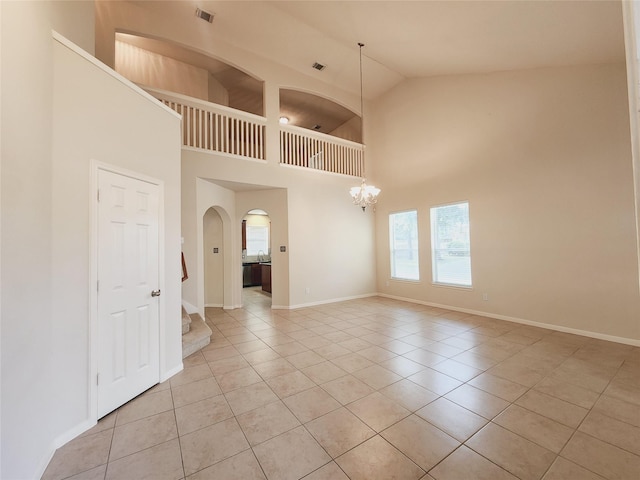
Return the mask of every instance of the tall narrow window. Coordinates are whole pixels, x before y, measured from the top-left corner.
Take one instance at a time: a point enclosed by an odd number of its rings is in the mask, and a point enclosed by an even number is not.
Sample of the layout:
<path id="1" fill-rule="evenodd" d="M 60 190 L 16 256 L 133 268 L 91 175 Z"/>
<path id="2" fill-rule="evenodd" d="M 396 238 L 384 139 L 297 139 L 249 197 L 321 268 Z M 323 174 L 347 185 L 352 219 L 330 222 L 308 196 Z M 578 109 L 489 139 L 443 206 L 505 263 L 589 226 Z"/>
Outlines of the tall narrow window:
<path id="1" fill-rule="evenodd" d="M 418 236 L 417 211 L 413 210 L 404 212 L 389 214 L 389 221 L 390 241 L 391 275 L 392 278 L 411 280 L 419 280 Z"/>
<path id="2" fill-rule="evenodd" d="M 431 237 L 433 277 L 433 282 L 440 284 L 470 287 L 472 284 L 471 273 L 469 219 L 469 202 L 462 202 L 443 206 L 432 207 L 430 212 L 432 239 Z"/>

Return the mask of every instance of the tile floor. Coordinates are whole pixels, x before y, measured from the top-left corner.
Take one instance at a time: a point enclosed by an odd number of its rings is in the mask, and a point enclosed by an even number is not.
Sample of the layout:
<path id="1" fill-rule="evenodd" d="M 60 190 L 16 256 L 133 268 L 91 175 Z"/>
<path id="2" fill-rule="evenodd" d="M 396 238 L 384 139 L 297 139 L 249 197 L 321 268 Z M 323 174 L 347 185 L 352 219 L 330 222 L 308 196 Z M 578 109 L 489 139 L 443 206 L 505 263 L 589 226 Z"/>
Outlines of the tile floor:
<path id="1" fill-rule="evenodd" d="M 148 391 L 101 420 L 97 426 L 58 450 L 44 475 L 43 479 L 161 479 L 216 480 L 426 479 L 447 480 L 482 479 L 566 480 L 615 479 L 640 479 L 640 348 L 377 297 L 290 311 L 271 311 L 269 298 L 256 289 L 245 289 L 245 308 L 231 311 L 207 308 L 207 320 L 213 331 L 211 345 L 186 359 L 184 371 Z"/>

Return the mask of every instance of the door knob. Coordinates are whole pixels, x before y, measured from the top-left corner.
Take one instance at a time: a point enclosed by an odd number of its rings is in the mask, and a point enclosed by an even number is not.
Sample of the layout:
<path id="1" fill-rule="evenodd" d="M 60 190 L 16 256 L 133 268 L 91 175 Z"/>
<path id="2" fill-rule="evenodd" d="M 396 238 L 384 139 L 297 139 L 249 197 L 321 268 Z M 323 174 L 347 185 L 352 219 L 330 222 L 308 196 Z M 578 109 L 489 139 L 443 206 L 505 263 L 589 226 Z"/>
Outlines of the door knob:
<path id="1" fill-rule="evenodd" d="M 161 291 L 159 288 L 158 290 L 154 290 L 151 292 L 151 296 L 153 297 L 157 297 L 161 295 Z"/>

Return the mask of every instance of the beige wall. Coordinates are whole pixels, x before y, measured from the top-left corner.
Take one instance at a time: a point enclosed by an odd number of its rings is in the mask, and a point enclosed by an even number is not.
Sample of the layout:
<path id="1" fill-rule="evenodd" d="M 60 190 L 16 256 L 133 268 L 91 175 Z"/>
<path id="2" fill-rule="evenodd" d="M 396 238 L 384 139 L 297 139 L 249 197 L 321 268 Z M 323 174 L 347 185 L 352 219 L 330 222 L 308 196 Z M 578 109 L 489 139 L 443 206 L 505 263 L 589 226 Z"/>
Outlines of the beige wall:
<path id="1" fill-rule="evenodd" d="M 241 222 L 247 212 L 253 209 L 262 209 L 269 214 L 268 221 L 270 225 L 270 230 L 272 290 L 272 305 L 276 307 L 290 306 L 289 258 L 288 247 L 286 252 L 280 252 L 279 247 L 288 245 L 289 231 L 290 227 L 288 202 L 289 194 L 286 189 L 276 188 L 272 189 L 245 191 L 237 192 L 236 196 L 237 206 L 236 232 L 240 231 Z M 264 223 L 267 218 L 259 215 L 251 215 L 255 220 Z"/>
<path id="2" fill-rule="evenodd" d="M 208 276 L 223 280 L 223 284 L 214 288 L 222 290 L 222 307 L 227 308 L 234 308 L 240 304 L 240 290 L 231 288 L 241 282 L 241 266 L 234 261 L 240 248 L 234 234 L 236 209 L 234 192 L 185 173 L 183 161 L 182 185 L 182 210 L 187 216 L 183 218 L 182 229 L 185 240 L 183 249 L 189 270 L 189 278 L 182 284 L 182 300 L 187 309 L 199 313 L 204 317 L 204 307 L 207 302 L 207 293 L 204 288 L 210 288 L 205 279 L 205 272 L 207 268 L 207 254 L 204 246 L 207 241 L 205 234 L 207 212 L 213 209 L 221 219 L 221 257 L 216 260 L 215 269 L 210 270 Z M 214 266 L 210 262 L 209 267 Z"/>
<path id="3" fill-rule="evenodd" d="M 186 45 L 244 70 L 265 82 L 265 101 L 267 162 L 253 162 L 227 156 L 206 154 L 184 150 L 182 157 L 182 222 L 183 248 L 188 265 L 190 278 L 182 284 L 183 301 L 202 313 L 205 303 L 202 234 L 202 218 L 207 209 L 219 204 L 236 223 L 230 231 L 233 262 L 224 266 L 232 269 L 230 284 L 224 293 L 224 304 L 230 308 L 241 305 L 241 279 L 240 220 L 250 208 L 262 208 L 268 212 L 272 221 L 272 246 L 287 246 L 287 253 L 273 252 L 273 305 L 286 308 L 375 293 L 374 218 L 371 212 L 364 214 L 352 204 L 347 189 L 359 183 L 359 179 L 283 167 L 279 165 L 279 91 L 281 87 L 299 89 L 331 98 L 354 111 L 359 109 L 359 98 L 311 77 L 275 64 L 232 45 L 205 22 L 195 22 L 192 29 L 180 29 L 166 18 L 137 4 L 97 1 L 96 6 L 96 57 L 108 64 L 113 64 L 115 31 L 121 31 L 142 34 Z M 253 195 L 249 192 L 227 194 L 207 179 L 242 183 L 261 186 L 263 198 L 242 209 L 239 202 L 242 195 Z M 283 220 L 277 230 L 274 210 L 259 206 L 272 201 Z"/>
<path id="4" fill-rule="evenodd" d="M 115 70 L 126 78 L 138 84 L 186 95 L 207 101 L 209 97 L 209 73 L 205 70 L 165 56 L 151 52 L 125 42 L 117 41 L 115 52 Z"/>
<path id="5" fill-rule="evenodd" d="M 376 291 L 376 263 L 378 292 L 480 312 L 620 338 L 639 338 L 638 269 L 632 193 L 628 114 L 623 66 L 577 67 L 407 80 L 384 96 L 367 117 L 367 173 L 372 183 L 382 186 L 375 237 L 368 237 L 375 220 L 344 207 L 343 190 L 355 182 L 351 179 L 283 168 L 278 165 L 278 88 L 285 87 L 321 93 L 357 111 L 358 98 L 235 47 L 203 23 L 181 33 L 172 22 L 139 5 L 97 1 L 96 53 L 105 63 L 113 62 L 113 37 L 118 29 L 154 36 L 190 46 L 246 70 L 265 81 L 266 140 L 268 160 L 266 164 L 191 152 L 183 153 L 183 220 L 184 250 L 194 259 L 202 250 L 197 230 L 203 212 L 197 213 L 195 186 L 198 179 L 216 179 L 286 189 L 288 214 L 289 305 L 304 305 Z M 460 200 L 471 201 L 473 291 L 431 286 L 428 215 L 430 206 Z M 417 207 L 421 224 L 422 283 L 386 282 L 389 275 L 387 212 Z M 183 284 L 183 299 L 203 305 L 198 284 L 203 282 L 201 275 Z M 615 320 L 602 321 L 613 312 Z"/>
<path id="6" fill-rule="evenodd" d="M 640 107 L 640 2 L 623 2 L 622 6 L 624 27 L 627 74 L 627 80 L 629 97 L 630 127 L 635 183 L 636 221 L 636 228 L 640 237 Z M 637 244 L 639 266 L 640 270 L 640 238 Z"/>
<path id="7" fill-rule="evenodd" d="M 374 129 L 370 147 L 383 191 L 377 211 L 377 236 L 378 291 L 391 295 L 624 339 L 640 340 L 640 305 L 627 94 L 624 65 L 603 65 L 407 80 L 378 101 L 373 116 Z M 433 286 L 431 282 L 429 207 L 462 199 L 470 202 L 471 242 L 473 290 Z M 418 284 L 389 280 L 388 237 L 388 212 L 415 208 L 419 211 L 421 280 Z M 482 294 L 487 292 L 489 301 L 482 301 Z"/>
<path id="8" fill-rule="evenodd" d="M 348 140 L 359 143 L 362 141 L 360 132 L 361 130 L 361 120 L 359 116 L 357 116 L 352 118 L 329 133 L 331 135 Z"/>
<path id="9" fill-rule="evenodd" d="M 204 300 L 205 306 L 214 307 L 222 307 L 224 304 L 223 296 L 224 290 L 224 260 L 225 250 L 223 247 L 223 220 L 214 208 L 209 208 L 204 215 L 203 220 L 203 250 L 204 272 Z M 218 253 L 214 253 L 214 248 L 218 249 Z"/>
<path id="10" fill-rule="evenodd" d="M 241 221 L 245 214 L 253 208 L 260 208 L 268 212 L 271 222 L 273 302 L 274 307 L 286 308 L 372 294 L 375 290 L 374 239 L 373 235 L 374 217 L 371 211 L 365 214 L 351 203 L 347 188 L 355 183 L 353 179 L 267 164 L 244 161 L 234 158 L 183 150 L 182 161 L 182 232 L 185 239 L 183 247 L 189 266 L 189 279 L 183 283 L 183 300 L 200 310 L 204 308 L 202 261 L 202 216 L 211 206 L 220 206 L 232 219 L 229 230 L 223 225 L 226 246 L 228 231 L 231 236 L 225 251 L 227 256 L 231 251 L 231 262 L 224 267 L 232 269 L 230 279 L 225 275 L 225 306 L 232 308 L 241 305 Z M 223 181 L 259 185 L 260 189 L 236 192 L 204 180 L 204 178 L 215 178 Z M 286 246 L 286 252 L 280 252 L 279 246 Z"/>
<path id="11" fill-rule="evenodd" d="M 52 412 L 57 412 L 62 408 L 65 416 L 69 413 L 60 402 L 58 375 L 54 368 L 55 353 L 61 347 L 55 334 L 58 326 L 52 314 L 54 283 L 62 280 L 52 277 L 54 235 L 52 213 L 52 127 L 54 122 L 52 81 L 53 67 L 51 30 L 56 29 L 89 51 L 93 51 L 94 25 L 94 7 L 92 2 L 22 2 L 4 1 L 0 3 L 1 19 L 1 114 L 2 136 L 0 160 L 2 172 L 0 226 L 2 251 L 1 256 L 1 372 L 1 478 L 32 478 L 40 475 L 52 453 L 55 440 L 60 433 L 60 426 Z"/>
<path id="12" fill-rule="evenodd" d="M 93 52 L 94 2 L 0 2 L 2 13 L 2 208 L 1 217 L 2 247 L 2 387 L 2 478 L 39 478 L 56 448 L 93 424 L 90 396 L 90 248 L 90 160 L 99 160 L 164 180 L 166 236 L 163 240 L 166 255 L 162 313 L 164 324 L 162 376 L 181 367 L 179 264 L 180 197 L 179 192 L 179 119 L 159 106 L 155 100 L 143 98 L 52 38 L 52 28 Z M 138 119 L 122 113 L 134 108 L 144 121 L 141 129 Z"/>
<path id="13" fill-rule="evenodd" d="M 222 85 L 212 74 L 208 73 L 208 96 L 207 100 L 210 102 L 226 106 L 229 106 L 229 93 Z"/>
<path id="14" fill-rule="evenodd" d="M 89 181 L 91 174 L 91 160 L 96 161 L 162 182 L 164 202 L 161 206 L 161 224 L 165 235 L 160 239 L 161 251 L 160 286 L 162 293 L 160 304 L 160 379 L 165 378 L 181 369 L 180 314 L 180 118 L 160 105 L 156 100 L 136 90 L 63 45 L 56 43 L 54 51 L 54 118 L 52 159 L 53 277 L 66 279 L 54 284 L 53 316 L 56 327 L 54 334 L 62 348 L 55 353 L 55 370 L 59 372 L 60 402 L 66 406 L 55 416 L 61 431 L 91 418 L 93 406 L 87 402 L 86 394 L 90 387 L 86 358 L 91 358 L 90 327 L 86 314 L 91 313 L 90 297 L 91 259 L 95 253 L 90 249 L 92 231 L 90 223 L 94 203 Z M 133 111 L 135 115 L 123 113 Z"/>

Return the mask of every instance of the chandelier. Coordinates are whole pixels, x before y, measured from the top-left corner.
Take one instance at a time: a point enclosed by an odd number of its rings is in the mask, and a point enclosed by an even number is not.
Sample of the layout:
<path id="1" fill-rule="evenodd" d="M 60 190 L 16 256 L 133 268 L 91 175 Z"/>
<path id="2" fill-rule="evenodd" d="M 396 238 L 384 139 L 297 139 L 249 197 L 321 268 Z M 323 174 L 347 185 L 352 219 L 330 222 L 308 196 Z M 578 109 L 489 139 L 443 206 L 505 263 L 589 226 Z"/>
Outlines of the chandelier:
<path id="1" fill-rule="evenodd" d="M 377 202 L 377 197 L 380 192 L 380 189 L 374 186 L 366 184 L 365 178 L 363 178 L 360 186 L 350 188 L 350 193 L 353 199 L 353 203 L 361 207 L 364 213 L 367 206 L 371 206 Z"/>
<path id="2" fill-rule="evenodd" d="M 367 206 L 374 205 L 377 201 L 377 197 L 381 190 L 371 185 L 367 185 L 364 175 L 365 163 L 364 129 L 363 89 L 362 58 L 362 47 L 364 47 L 364 43 L 358 43 L 360 51 L 360 93 L 361 115 L 362 154 L 362 171 L 363 177 L 360 186 L 352 187 L 350 190 L 350 195 L 352 196 L 354 204 L 360 206 L 364 212 Z"/>

